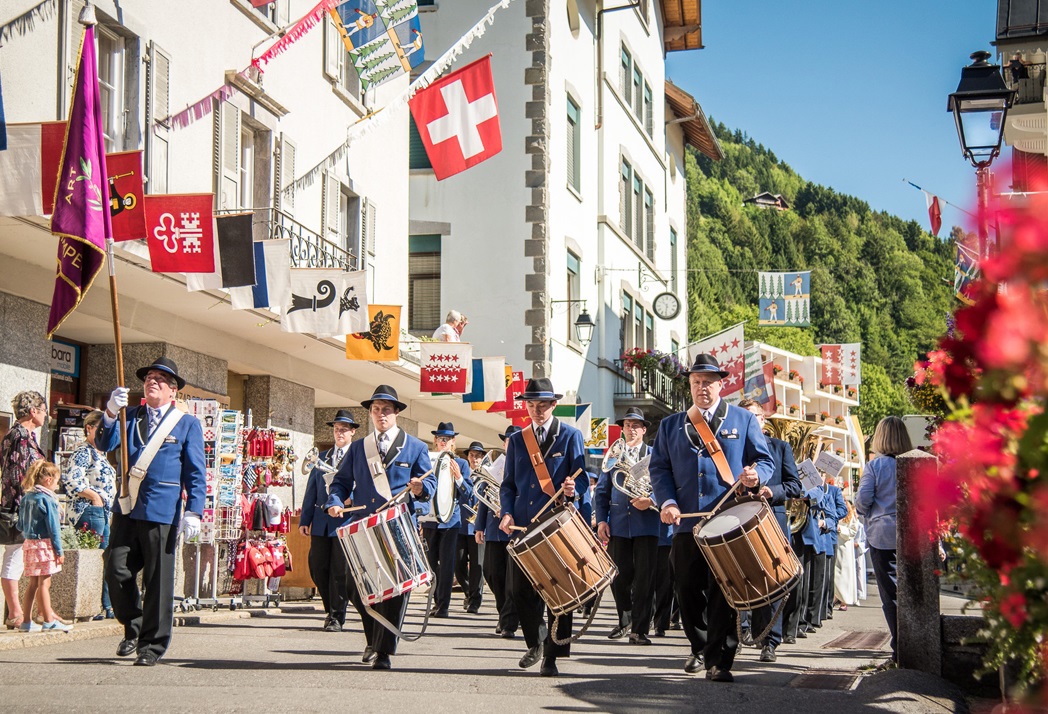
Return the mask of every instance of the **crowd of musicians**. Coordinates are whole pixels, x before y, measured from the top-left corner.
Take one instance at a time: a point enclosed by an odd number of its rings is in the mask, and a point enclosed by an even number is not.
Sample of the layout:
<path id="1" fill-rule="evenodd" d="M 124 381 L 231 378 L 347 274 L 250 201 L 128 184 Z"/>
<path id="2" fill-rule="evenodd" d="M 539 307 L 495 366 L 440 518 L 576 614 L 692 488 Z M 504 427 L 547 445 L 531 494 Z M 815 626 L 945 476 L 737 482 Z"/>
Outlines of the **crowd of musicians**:
<path id="1" fill-rule="evenodd" d="M 310 571 L 326 611 L 325 630 L 341 631 L 351 602 L 362 620 L 367 644 L 361 660 L 377 669 L 390 669 L 408 600 L 400 595 L 369 608 L 364 605 L 337 540 L 337 528 L 379 508 L 407 488 L 433 573 L 430 618 L 446 618 L 452 606 L 452 582 L 459 582 L 465 612 L 479 613 L 484 580 L 494 597 L 498 618 L 495 634 L 511 640 L 522 632 L 526 649 L 518 664 L 525 669 L 540 663 L 542 676 L 558 675 L 558 660 L 569 656 L 574 617 L 570 611 L 555 618 L 534 585 L 510 555 L 508 545 L 556 498 L 556 504 L 572 503 L 606 549 L 618 572 L 610 587 L 618 621 L 607 637 L 645 646 L 671 629 L 682 629 L 690 647 L 683 669 L 728 683 L 740 639 L 761 649 L 760 662 L 775 662 L 779 646 L 809 636 L 833 613 L 837 522 L 850 514 L 840 488 L 829 484 L 803 491 L 789 443 L 765 436 L 763 407 L 753 401 L 730 405 L 719 397 L 725 373 L 711 355 L 699 355 L 689 371 L 693 408 L 664 419 L 650 446 L 646 439 L 650 422 L 640 410 L 631 409 L 618 422 L 623 436 L 601 474 L 587 473 L 582 433 L 552 416 L 560 396 L 545 378 L 530 379 L 522 395 L 531 422 L 525 427 L 510 426 L 501 436 L 501 454 L 492 465 L 489 449 L 477 441 L 459 447 L 453 423 L 440 423 L 432 433 L 435 452 L 448 452 L 458 505 L 452 517 L 442 521 L 433 516 L 436 485 L 428 446 L 397 427 L 397 416 L 405 407 L 392 387 L 381 384 L 363 405 L 375 426 L 366 439 L 351 440 L 359 427 L 350 411 L 341 409 L 331 423 L 335 446 L 319 456 L 328 467 L 312 471 L 302 509 L 301 531 L 311 537 Z M 738 480 L 738 491 L 765 499 L 804 570 L 786 597 L 742 613 L 743 623 L 720 589 L 691 532 L 701 514 L 711 512 Z M 628 468 L 649 457 L 650 494 L 637 496 L 615 483 L 614 461 Z M 476 496 L 473 480 L 480 469 L 501 475 L 496 509 Z M 788 499 L 804 501 L 812 515 L 792 534 L 784 506 Z M 714 463 L 713 450 L 725 458 L 731 479 Z M 393 629 L 374 619 L 377 612 Z M 363 512 L 345 512 L 350 504 Z"/>

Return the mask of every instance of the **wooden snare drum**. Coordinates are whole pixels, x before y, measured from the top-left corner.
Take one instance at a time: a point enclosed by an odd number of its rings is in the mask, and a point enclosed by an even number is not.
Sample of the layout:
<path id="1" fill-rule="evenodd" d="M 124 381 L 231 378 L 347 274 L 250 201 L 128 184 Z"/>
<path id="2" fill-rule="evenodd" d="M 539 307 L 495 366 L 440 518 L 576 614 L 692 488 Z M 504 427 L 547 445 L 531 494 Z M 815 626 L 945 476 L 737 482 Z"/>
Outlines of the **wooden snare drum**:
<path id="1" fill-rule="evenodd" d="M 728 603 L 738 610 L 747 610 L 772 603 L 786 595 L 799 581 L 803 569 L 781 530 L 770 507 L 763 501 L 750 501 L 733 506 L 695 526 L 693 534 L 700 550 L 706 559 Z"/>
<path id="2" fill-rule="evenodd" d="M 507 549 L 513 559 L 529 579 L 554 615 L 560 615 L 573 611 L 608 587 L 618 573 L 616 566 L 577 511 L 569 507 L 552 511 L 548 517 L 535 523 L 521 536 L 509 544 Z"/>

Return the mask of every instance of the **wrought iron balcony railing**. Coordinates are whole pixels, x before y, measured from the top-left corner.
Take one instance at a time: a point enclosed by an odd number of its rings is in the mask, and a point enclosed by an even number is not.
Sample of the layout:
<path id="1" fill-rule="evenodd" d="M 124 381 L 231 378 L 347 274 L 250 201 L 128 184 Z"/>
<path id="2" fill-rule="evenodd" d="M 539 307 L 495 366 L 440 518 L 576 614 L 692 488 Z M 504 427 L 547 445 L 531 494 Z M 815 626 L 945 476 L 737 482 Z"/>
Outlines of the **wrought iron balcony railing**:
<path id="1" fill-rule="evenodd" d="M 288 214 L 270 207 L 262 208 L 216 211 L 217 215 L 243 212 L 250 209 L 253 213 L 253 236 L 255 240 L 276 239 L 288 239 L 290 243 L 291 267 L 300 268 L 336 268 L 346 270 L 357 270 L 359 263 L 358 257 L 336 244 L 322 237 L 296 220 Z"/>
<path id="2" fill-rule="evenodd" d="M 687 390 L 682 388 L 669 376 L 656 369 L 626 369 L 623 359 L 615 360 L 618 376 L 614 395 L 616 399 L 645 400 L 655 400 L 671 412 L 681 411 L 686 408 L 688 396 Z"/>

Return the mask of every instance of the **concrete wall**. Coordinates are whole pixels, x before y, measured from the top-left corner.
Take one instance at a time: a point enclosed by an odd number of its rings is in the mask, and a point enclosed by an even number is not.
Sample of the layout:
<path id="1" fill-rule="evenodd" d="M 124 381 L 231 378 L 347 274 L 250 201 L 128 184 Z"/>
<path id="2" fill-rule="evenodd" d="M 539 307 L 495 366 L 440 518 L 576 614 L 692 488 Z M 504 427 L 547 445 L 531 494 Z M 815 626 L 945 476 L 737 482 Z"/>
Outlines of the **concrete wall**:
<path id="1" fill-rule="evenodd" d="M 48 306 L 0 292 L 0 357 L 0 411 L 11 412 L 11 401 L 20 391 L 35 390 L 47 398 L 50 390 L 50 370 L 49 365 L 50 345 L 43 330 L 29 329 L 32 325 L 46 325 L 49 310 Z M 42 436 L 41 443 L 47 443 Z"/>

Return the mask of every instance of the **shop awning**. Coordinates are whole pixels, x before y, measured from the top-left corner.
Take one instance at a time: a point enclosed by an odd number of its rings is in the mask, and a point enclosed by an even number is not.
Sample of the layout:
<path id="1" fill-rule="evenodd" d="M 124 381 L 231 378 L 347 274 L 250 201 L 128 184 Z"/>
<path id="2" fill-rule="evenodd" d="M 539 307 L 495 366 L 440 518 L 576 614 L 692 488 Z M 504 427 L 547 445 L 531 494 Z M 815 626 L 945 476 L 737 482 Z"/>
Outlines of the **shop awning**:
<path id="1" fill-rule="evenodd" d="M 701 6 L 701 0 L 660 0 L 664 23 L 664 45 L 666 52 L 702 49 Z"/>
<path id="2" fill-rule="evenodd" d="M 724 154 L 701 107 L 693 97 L 667 79 L 665 85 L 666 98 L 676 119 L 669 119 L 668 123 L 681 123 L 687 142 L 699 151 L 714 161 L 718 161 L 723 158 Z"/>

